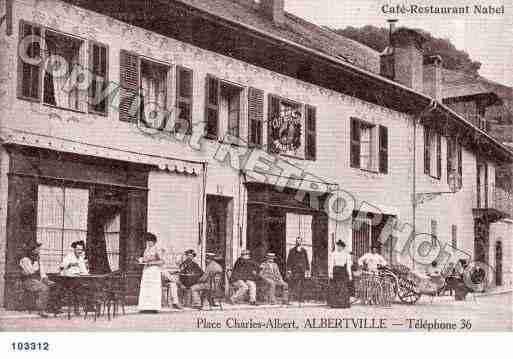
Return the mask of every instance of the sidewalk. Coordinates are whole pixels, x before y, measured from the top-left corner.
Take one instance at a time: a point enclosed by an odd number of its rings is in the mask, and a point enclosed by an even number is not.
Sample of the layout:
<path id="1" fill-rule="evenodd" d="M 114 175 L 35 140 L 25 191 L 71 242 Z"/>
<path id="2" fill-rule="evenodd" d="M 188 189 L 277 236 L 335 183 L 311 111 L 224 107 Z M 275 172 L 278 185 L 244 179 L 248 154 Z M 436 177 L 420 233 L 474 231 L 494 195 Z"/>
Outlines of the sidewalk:
<path id="1" fill-rule="evenodd" d="M 291 302 L 290 306 L 284 305 L 275 305 L 263 304 L 256 306 L 245 304 L 233 304 L 223 303 L 223 310 L 226 311 L 246 310 L 265 309 L 284 309 L 294 307 L 294 308 L 303 307 L 321 307 L 326 305 L 325 303 L 307 302 L 299 304 L 298 302 Z M 0 308 L 0 320 L 5 319 L 23 319 L 40 318 L 38 314 L 34 312 L 30 313 L 27 311 L 11 311 L 4 308 Z M 194 313 L 201 311 L 207 312 L 210 311 L 219 310 L 219 307 L 209 309 L 208 305 L 205 305 L 203 309 L 200 310 L 191 308 L 184 308 L 181 310 L 175 309 L 168 307 L 163 307 L 159 313 L 185 313 L 189 312 Z M 133 315 L 139 313 L 137 306 L 125 306 L 126 315 Z M 62 313 L 57 316 L 64 316 L 68 313 Z"/>

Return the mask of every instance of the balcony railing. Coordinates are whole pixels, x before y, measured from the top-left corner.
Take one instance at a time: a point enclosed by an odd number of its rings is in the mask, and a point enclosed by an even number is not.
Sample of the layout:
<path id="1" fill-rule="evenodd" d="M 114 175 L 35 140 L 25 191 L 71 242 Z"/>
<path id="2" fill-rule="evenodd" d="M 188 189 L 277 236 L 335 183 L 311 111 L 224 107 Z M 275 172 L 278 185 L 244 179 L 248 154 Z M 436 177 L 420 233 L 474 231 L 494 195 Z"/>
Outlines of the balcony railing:
<path id="1" fill-rule="evenodd" d="M 501 211 L 507 214 L 511 218 L 513 218 L 513 193 L 507 191 L 496 186 L 493 191 L 492 202 L 489 207 L 491 207 Z"/>

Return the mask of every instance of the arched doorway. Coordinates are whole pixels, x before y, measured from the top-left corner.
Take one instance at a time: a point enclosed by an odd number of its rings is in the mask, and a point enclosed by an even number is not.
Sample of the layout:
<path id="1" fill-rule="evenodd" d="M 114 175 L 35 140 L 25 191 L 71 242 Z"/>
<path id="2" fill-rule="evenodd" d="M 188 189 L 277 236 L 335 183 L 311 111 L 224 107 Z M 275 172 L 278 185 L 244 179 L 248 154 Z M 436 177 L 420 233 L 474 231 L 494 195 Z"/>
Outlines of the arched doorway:
<path id="1" fill-rule="evenodd" d="M 495 251 L 495 270 L 496 286 L 501 286 L 503 283 L 502 268 L 503 254 L 502 247 L 502 243 L 503 242 L 500 241 L 496 242 Z"/>

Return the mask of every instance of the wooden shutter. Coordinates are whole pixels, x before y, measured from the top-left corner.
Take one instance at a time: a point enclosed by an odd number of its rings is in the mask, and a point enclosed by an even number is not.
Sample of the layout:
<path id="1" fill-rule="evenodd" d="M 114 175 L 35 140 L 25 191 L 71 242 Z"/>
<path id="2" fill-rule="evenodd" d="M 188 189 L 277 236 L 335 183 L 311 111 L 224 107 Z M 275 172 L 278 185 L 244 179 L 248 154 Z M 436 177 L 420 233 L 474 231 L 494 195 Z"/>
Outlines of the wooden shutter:
<path id="1" fill-rule="evenodd" d="M 306 111 L 305 134 L 305 160 L 316 160 L 316 108 L 312 106 L 306 105 L 305 107 Z"/>
<path id="2" fill-rule="evenodd" d="M 40 25 L 20 21 L 19 38 L 20 44 L 24 38 L 28 36 L 35 36 L 39 38 L 39 42 L 36 41 L 27 46 L 26 53 L 30 60 L 40 58 L 39 63 L 35 64 L 24 62 L 19 54 L 23 51 L 19 45 L 18 58 L 17 94 L 19 98 L 41 101 L 41 85 L 43 57 L 43 53 L 41 50 L 42 42 L 41 44 L 42 28 Z"/>
<path id="3" fill-rule="evenodd" d="M 379 126 L 379 172 L 384 173 L 388 173 L 388 128 L 384 126 Z"/>
<path id="4" fill-rule="evenodd" d="M 220 89 L 220 81 L 216 78 L 211 75 L 207 75 L 206 82 L 206 107 L 205 111 L 206 123 L 206 137 L 214 139 L 218 139 L 219 115 Z"/>
<path id="5" fill-rule="evenodd" d="M 137 122 L 139 117 L 141 100 L 139 92 L 140 86 L 140 65 L 139 56 L 133 53 L 121 49 L 120 56 L 120 92 L 119 119 L 122 121 L 133 122 Z"/>
<path id="6" fill-rule="evenodd" d="M 430 175 L 430 132 L 428 128 L 424 126 L 424 173 Z"/>
<path id="7" fill-rule="evenodd" d="M 489 195 L 488 186 L 488 165 L 487 161 L 485 161 L 483 162 L 484 172 L 484 208 L 488 208 L 488 193 Z"/>
<path id="8" fill-rule="evenodd" d="M 89 41 L 89 68 L 92 74 L 91 84 L 89 87 L 89 100 L 88 107 L 90 112 L 102 114 L 107 114 L 109 100 L 108 95 L 103 99 L 99 100 L 98 97 L 102 96 L 108 85 L 108 47 L 103 44 L 91 41 Z"/>
<path id="9" fill-rule="evenodd" d="M 477 208 L 481 208 L 481 170 L 480 161 L 478 157 L 476 160 L 476 188 L 477 204 Z"/>
<path id="10" fill-rule="evenodd" d="M 436 145 L 437 147 L 437 178 L 440 179 L 441 179 L 442 169 L 442 164 L 441 145 L 441 135 L 438 133 L 436 133 L 437 139 Z"/>
<path id="11" fill-rule="evenodd" d="M 462 175 L 462 147 L 461 143 L 457 143 L 458 154 L 458 165 L 459 183 L 459 187 L 462 187 L 462 180 L 463 182 Z"/>
<path id="12" fill-rule="evenodd" d="M 248 142 L 250 146 L 261 146 L 263 142 L 262 133 L 263 135 L 263 117 L 264 95 L 264 91 L 254 88 L 249 88 L 248 91 Z"/>
<path id="13" fill-rule="evenodd" d="M 449 183 L 449 179 L 450 175 L 454 168 L 454 162 L 453 164 L 454 158 L 454 151 L 455 149 L 453 145 L 453 141 L 452 139 L 448 137 L 447 140 L 447 160 L 446 158 L 447 164 L 446 162 L 447 170 L 447 183 Z"/>
<path id="14" fill-rule="evenodd" d="M 360 120 L 353 118 L 351 118 L 350 129 L 351 146 L 350 149 L 350 166 L 354 168 L 360 168 L 360 151 L 361 147 L 360 142 L 361 137 L 360 128 Z"/>
<path id="15" fill-rule="evenodd" d="M 274 95 L 270 94 L 268 96 L 268 135 L 267 137 L 268 151 L 272 153 L 273 147 L 273 140 L 279 136 L 274 134 L 273 133 L 272 122 L 274 118 L 279 117 L 280 113 L 280 98 Z"/>
<path id="16" fill-rule="evenodd" d="M 187 134 L 192 134 L 192 114 L 193 92 L 193 70 L 181 66 L 177 66 L 176 75 L 176 108 L 177 114 L 175 118 L 177 119 L 174 130 L 177 132 L 184 132 Z"/>

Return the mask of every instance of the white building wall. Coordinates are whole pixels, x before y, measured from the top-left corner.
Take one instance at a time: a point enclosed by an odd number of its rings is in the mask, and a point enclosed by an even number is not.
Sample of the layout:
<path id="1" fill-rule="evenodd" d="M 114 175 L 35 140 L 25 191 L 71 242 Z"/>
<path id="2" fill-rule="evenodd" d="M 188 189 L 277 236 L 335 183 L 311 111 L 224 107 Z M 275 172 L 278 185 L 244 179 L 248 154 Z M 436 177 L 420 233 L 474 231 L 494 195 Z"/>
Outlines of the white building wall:
<path id="1" fill-rule="evenodd" d="M 242 237 L 233 248 L 235 258 L 240 248 L 239 243 L 245 244 L 245 192 L 239 188 L 240 179 L 237 171 L 220 164 L 213 158 L 219 143 L 205 140 L 200 152 L 164 136 L 150 136 L 141 132 L 135 125 L 119 121 L 117 111 L 111 110 L 107 117 L 56 109 L 16 98 L 16 87 L 18 27 L 20 19 L 36 22 L 53 29 L 109 44 L 109 80 L 119 83 L 119 54 L 122 48 L 171 65 L 182 65 L 194 70 L 193 122 L 203 121 L 205 97 L 205 78 L 207 74 L 248 87 L 254 87 L 265 91 L 264 118 L 267 119 L 267 95 L 271 93 L 317 107 L 317 161 L 287 160 L 317 176 L 340 184 L 341 188 L 356 196 L 357 206 L 364 200 L 376 207 L 387 208 L 397 214 L 400 222 L 412 224 L 412 173 L 413 132 L 412 119 L 407 115 L 281 75 L 144 30 L 55 0 L 20 0 L 15 2 L 14 35 L 7 38 L 2 32 L 1 43 L 6 50 L 0 57 L 0 72 L 2 96 L 0 102 L 5 114 L 0 121 L 0 128 L 30 132 L 102 146 L 154 155 L 208 162 L 207 193 L 234 198 L 233 223 L 234 239 L 239 235 L 239 225 L 242 229 Z M 438 222 L 438 237 L 443 242 L 450 241 L 451 224 L 458 224 L 458 250 L 473 253 L 474 228 L 471 209 L 474 203 L 476 162 L 474 154 L 465 149 L 463 153 L 463 189 L 455 195 L 444 195 L 418 207 L 416 225 L 418 231 L 429 231 L 431 218 Z M 350 117 L 355 117 L 389 127 L 389 173 L 385 175 L 362 171 L 349 167 Z M 446 140 L 442 139 L 442 180 L 435 180 L 423 174 L 423 131 L 420 125 L 417 132 L 417 192 L 448 191 L 446 176 Z M 167 205 L 151 213 L 150 227 L 173 242 L 179 227 L 161 228 L 162 213 L 167 212 Z M 335 234 L 335 227 L 346 242 L 351 243 L 349 222 L 336 226 L 330 221 L 330 238 Z M 152 174 L 150 180 L 150 209 L 160 207 L 161 197 L 152 195 L 153 188 L 160 188 Z M 246 139 L 246 116 L 242 121 L 242 136 Z M 182 241 L 175 248 L 186 246 Z M 267 143 L 265 128 L 263 143 Z"/>

